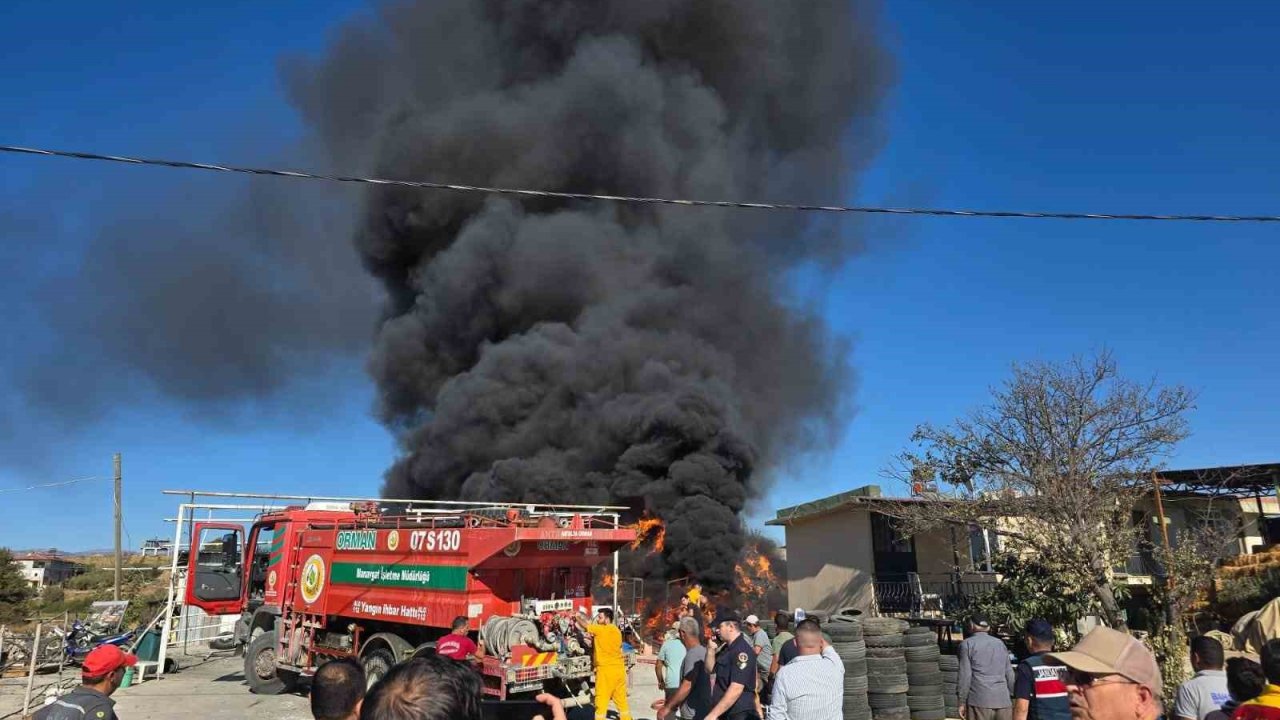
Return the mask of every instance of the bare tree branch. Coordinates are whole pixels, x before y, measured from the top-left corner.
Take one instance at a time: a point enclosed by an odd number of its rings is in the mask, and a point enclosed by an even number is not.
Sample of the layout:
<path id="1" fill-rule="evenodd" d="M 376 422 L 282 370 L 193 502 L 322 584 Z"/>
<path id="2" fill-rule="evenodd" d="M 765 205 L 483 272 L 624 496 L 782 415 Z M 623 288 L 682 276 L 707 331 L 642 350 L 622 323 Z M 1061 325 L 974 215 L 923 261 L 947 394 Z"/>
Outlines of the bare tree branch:
<path id="1" fill-rule="evenodd" d="M 1194 394 L 1182 387 L 1158 387 L 1155 382 L 1137 383 L 1120 377 L 1112 354 L 1104 352 L 1089 358 L 1077 357 L 1060 364 L 1038 362 L 1014 366 L 1011 378 L 993 392 L 990 404 L 959 419 L 949 428 L 921 424 L 911 438 L 917 449 L 903 452 L 885 473 L 891 477 L 940 489 L 930 495 L 936 502 L 884 504 L 884 509 L 907 534 L 917 534 L 957 522 L 996 530 L 1021 552 L 1040 553 L 1052 567 L 1069 568 L 1094 594 L 1107 621 L 1117 628 L 1125 625 L 1112 587 L 1114 567 L 1124 562 L 1135 547 L 1136 530 L 1131 522 L 1134 505 L 1147 491 L 1149 472 L 1188 434 L 1185 413 L 1194 406 Z"/>

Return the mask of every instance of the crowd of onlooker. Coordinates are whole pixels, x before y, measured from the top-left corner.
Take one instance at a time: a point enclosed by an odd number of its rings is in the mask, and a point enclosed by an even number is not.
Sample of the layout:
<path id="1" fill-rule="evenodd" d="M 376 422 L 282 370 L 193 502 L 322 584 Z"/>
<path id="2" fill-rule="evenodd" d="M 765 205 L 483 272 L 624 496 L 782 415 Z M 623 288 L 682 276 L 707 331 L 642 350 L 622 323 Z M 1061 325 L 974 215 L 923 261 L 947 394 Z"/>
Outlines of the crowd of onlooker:
<path id="1" fill-rule="evenodd" d="M 1280 638 L 1264 644 L 1259 662 L 1243 657 L 1226 658 L 1222 644 L 1208 636 L 1195 638 L 1188 648 L 1194 676 L 1179 687 L 1175 698 L 1162 698 L 1162 673 L 1152 652 L 1134 636 L 1106 628 L 1095 628 L 1067 652 L 1054 650 L 1054 628 L 1041 619 L 1027 623 L 1022 637 L 1029 654 L 1014 667 L 1004 643 L 991 635 L 989 623 L 977 617 L 957 649 L 959 715 L 969 720 L 1280 720 Z M 659 720 L 761 720 L 841 720 L 845 666 L 816 620 L 809 616 L 794 624 L 787 613 L 775 615 L 776 634 L 770 638 L 757 617 L 720 613 L 704 626 L 695 612 L 684 611 L 658 648 L 656 674 L 664 696 L 653 705 Z M 315 720 L 493 720 L 569 720 L 561 700 L 546 693 L 523 703 L 493 705 L 484 701 L 481 675 L 469 660 L 481 650 L 460 640 L 454 645 L 422 652 L 396 666 L 366 690 L 366 675 L 359 661 L 348 658 L 331 660 L 317 670 L 311 682 L 311 709 Z M 92 650 L 83 662 L 83 684 L 35 713 L 34 720 L 115 720 L 113 695 L 136 658 L 109 644 Z M 584 616 L 579 622 L 589 630 L 598 666 L 595 717 L 603 720 L 611 700 L 622 720 L 629 720 L 625 673 L 601 690 L 613 653 L 621 654 L 621 639 L 609 613 L 601 612 L 591 626 Z"/>

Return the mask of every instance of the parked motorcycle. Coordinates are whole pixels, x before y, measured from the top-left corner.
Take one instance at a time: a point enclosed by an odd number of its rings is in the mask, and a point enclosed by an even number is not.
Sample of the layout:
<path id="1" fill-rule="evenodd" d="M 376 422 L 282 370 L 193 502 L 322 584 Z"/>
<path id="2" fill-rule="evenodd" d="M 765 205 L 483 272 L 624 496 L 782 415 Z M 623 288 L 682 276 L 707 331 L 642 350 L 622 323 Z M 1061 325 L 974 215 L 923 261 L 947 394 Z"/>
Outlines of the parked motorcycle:
<path id="1" fill-rule="evenodd" d="M 86 655 L 93 649 L 101 645 L 114 645 L 125 648 L 131 644 L 139 631 L 135 629 L 120 633 L 104 633 L 97 632 L 77 619 L 72 625 L 69 631 L 64 634 L 64 644 L 65 662 L 69 665 L 80 665 Z"/>

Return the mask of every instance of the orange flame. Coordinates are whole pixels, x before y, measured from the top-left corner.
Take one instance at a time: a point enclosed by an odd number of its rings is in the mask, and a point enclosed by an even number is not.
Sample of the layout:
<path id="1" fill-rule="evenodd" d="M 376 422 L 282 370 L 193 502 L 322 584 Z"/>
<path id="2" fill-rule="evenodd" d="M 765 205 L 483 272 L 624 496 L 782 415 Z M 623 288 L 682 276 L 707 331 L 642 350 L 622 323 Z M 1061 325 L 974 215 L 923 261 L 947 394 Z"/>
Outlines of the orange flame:
<path id="1" fill-rule="evenodd" d="M 602 587 L 607 588 L 612 588 L 614 585 L 614 578 L 612 574 L 608 572 L 605 572 L 601 581 Z"/>
<path id="2" fill-rule="evenodd" d="M 749 542 L 743 551 L 742 557 L 735 570 L 736 589 L 743 606 L 760 614 L 765 614 L 771 609 L 766 607 L 771 593 L 779 589 L 781 585 L 773 569 L 771 561 L 758 544 Z"/>
<path id="3" fill-rule="evenodd" d="M 650 553 L 659 553 L 663 551 L 665 544 L 665 525 L 662 520 L 656 517 L 645 515 L 633 526 L 637 533 L 636 539 L 631 543 L 630 548 L 634 550 L 647 543 L 651 546 Z"/>

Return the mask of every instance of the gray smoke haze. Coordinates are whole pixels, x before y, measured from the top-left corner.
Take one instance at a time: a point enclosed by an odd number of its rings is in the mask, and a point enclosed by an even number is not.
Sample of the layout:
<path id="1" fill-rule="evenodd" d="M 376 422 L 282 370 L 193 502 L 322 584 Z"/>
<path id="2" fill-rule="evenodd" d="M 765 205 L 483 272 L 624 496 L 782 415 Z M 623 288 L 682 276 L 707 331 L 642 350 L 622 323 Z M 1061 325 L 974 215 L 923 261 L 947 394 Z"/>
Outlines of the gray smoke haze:
<path id="1" fill-rule="evenodd" d="M 794 214 L 488 198 L 477 195 L 381 188 L 368 191 L 355 247 L 389 297 L 369 361 L 382 420 L 397 433 L 404 454 L 386 475 L 384 496 L 625 504 L 656 513 L 667 523 L 667 551 L 644 572 L 663 578 L 689 574 L 712 587 L 727 587 L 744 538 L 740 514 L 764 489 L 769 467 L 830 437 L 851 379 L 844 349 L 833 343 L 816 316 L 780 301 L 780 278 L 800 262 L 837 260 L 856 248 L 856 241 Z M 394 4 L 341 30 L 324 57 L 285 65 L 293 100 L 336 164 L 392 177 L 613 194 L 838 202 L 847 196 L 850 178 L 878 145 L 877 112 L 890 72 L 871 17 L 847 0 L 705 0 L 444 0 Z"/>
<path id="2" fill-rule="evenodd" d="M 49 255 L 32 277 L 15 276 L 1 294 L 13 310 L 3 319 L 5 334 L 22 339 L 0 372 L 0 387 L 6 387 L 0 407 L 0 462 L 9 465 L 43 464 L 48 438 L 40 438 L 37 425 L 55 433 L 79 430 L 110 416 L 113 409 L 161 400 L 216 422 L 237 414 L 244 405 L 276 397 L 303 378 L 313 377 L 340 363 L 357 362 L 367 350 L 381 293 L 361 270 L 349 240 L 357 197 L 348 189 L 294 186 L 262 181 L 217 184 L 188 176 L 163 189 L 132 176 L 118 193 L 129 205 L 92 211 L 87 218 L 95 226 L 84 240 L 58 226 L 63 209 L 51 201 L 0 216 L 0 234 L 7 247 L 26 253 L 23 263 L 5 265 L 12 271 L 33 266 L 31 255 Z M 314 411 L 317 397 L 304 404 Z M 119 176 L 104 174 L 104 183 Z"/>

